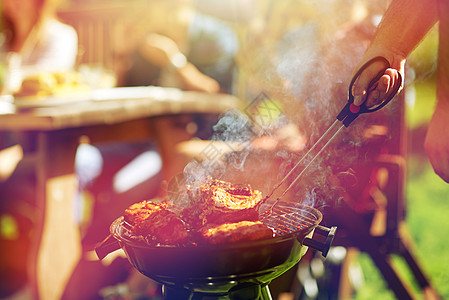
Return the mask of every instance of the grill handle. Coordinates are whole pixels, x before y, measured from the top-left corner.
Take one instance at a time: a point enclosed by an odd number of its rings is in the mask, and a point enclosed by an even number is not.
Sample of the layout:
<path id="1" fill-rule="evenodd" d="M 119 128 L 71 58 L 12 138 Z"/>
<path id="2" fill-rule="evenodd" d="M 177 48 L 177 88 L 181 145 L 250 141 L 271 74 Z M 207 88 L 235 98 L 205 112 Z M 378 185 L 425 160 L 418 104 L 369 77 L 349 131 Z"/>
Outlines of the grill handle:
<path id="1" fill-rule="evenodd" d="M 312 248 L 321 252 L 323 257 L 326 257 L 327 255 L 336 233 L 337 227 L 335 226 L 329 228 L 322 226 L 318 225 L 315 229 L 315 233 L 316 233 L 326 238 L 325 241 L 320 241 L 316 240 L 306 237 L 302 242 L 304 245 Z"/>
<path id="2" fill-rule="evenodd" d="M 101 242 L 95 247 L 95 251 L 99 260 L 101 260 L 109 254 L 121 248 L 119 242 L 111 235 L 108 236 L 108 237 Z"/>

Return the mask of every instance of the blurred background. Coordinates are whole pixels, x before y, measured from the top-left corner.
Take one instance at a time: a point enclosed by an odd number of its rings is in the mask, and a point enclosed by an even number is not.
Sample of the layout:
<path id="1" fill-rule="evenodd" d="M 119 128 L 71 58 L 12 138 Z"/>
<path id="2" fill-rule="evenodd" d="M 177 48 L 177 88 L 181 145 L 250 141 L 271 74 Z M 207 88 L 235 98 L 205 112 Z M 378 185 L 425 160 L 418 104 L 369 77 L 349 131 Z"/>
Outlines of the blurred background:
<path id="1" fill-rule="evenodd" d="M 60 95 L 90 89 L 154 85 L 191 91 L 231 94 L 243 101 L 242 111 L 262 92 L 274 100 L 288 120 L 297 125 L 303 135 L 312 140 L 324 131 L 346 100 L 347 87 L 353 68 L 363 53 L 389 1 L 385 0 L 281 0 L 47 0 L 56 19 L 74 29 L 77 40 L 73 64 L 46 70 L 33 63 L 33 56 L 27 53 L 26 41 L 20 62 L 3 51 L 1 70 L 2 94 L 20 97 L 43 95 L 56 84 Z M 449 234 L 449 186 L 434 174 L 425 154 L 423 146 L 426 129 L 434 108 L 438 28 L 434 27 L 408 59 L 404 91 L 397 105 L 390 110 L 394 113 L 403 105 L 405 130 L 401 135 L 406 163 L 404 188 L 405 210 L 397 228 L 405 226 L 408 243 L 420 267 L 442 299 L 449 299 L 449 246 L 445 239 Z M 296 291 L 302 299 L 397 299 L 368 253 L 358 249 L 336 245 L 333 259 L 323 261 L 325 269 L 304 279 L 301 270 L 312 268 L 312 253 L 295 272 Z M 20 230 L 31 231 L 29 206 L 21 205 L 17 214 L 8 212 L 9 202 L 2 199 L 1 226 L 2 248 L 1 285 L 0 298 L 13 300 L 32 299 L 27 285 L 26 258 L 28 245 Z M 116 267 L 124 275 L 111 281 L 98 279 L 92 295 L 77 296 L 76 290 L 91 283 L 78 275 L 61 297 L 65 299 L 160 299 L 160 287 L 155 283 L 134 273 L 126 264 Z M 392 252 L 391 262 L 417 300 L 425 298 L 403 257 Z M 92 222 L 89 208 L 95 200 L 96 191 L 87 189 L 82 203 L 92 203 L 84 207 L 79 230 L 84 233 Z M 12 39 L 13 23 L 3 15 L 0 42 L 5 50 Z M 202 120 L 194 130 L 197 139 L 210 140 L 214 121 Z M 354 147 L 363 146 L 361 126 L 376 124 L 369 119 L 345 136 L 355 138 Z M 272 286 L 278 300 L 293 299 L 291 288 Z M 343 293 L 325 278 L 345 276 L 347 284 Z M 93 245 L 102 236 L 86 234 L 86 244 Z M 12 79 L 21 67 L 21 86 Z M 73 74 L 50 78 L 41 75 L 50 74 Z M 9 147 L 8 138 L 3 138 L 2 149 Z M 14 9 L 25 14 L 26 5 Z M 39 44 L 32 34 L 27 40 Z M 103 270 L 91 276 L 106 276 Z M 137 153 L 145 151 L 138 147 L 131 150 Z M 38 88 L 32 86 L 37 74 Z M 8 4 L 2 0 L 2 13 Z M 18 275 L 9 277 L 12 268 Z M 2 184 L 9 175 L 2 175 Z M 377 210 L 362 208 L 362 212 Z M 17 253 L 25 253 L 18 259 Z"/>

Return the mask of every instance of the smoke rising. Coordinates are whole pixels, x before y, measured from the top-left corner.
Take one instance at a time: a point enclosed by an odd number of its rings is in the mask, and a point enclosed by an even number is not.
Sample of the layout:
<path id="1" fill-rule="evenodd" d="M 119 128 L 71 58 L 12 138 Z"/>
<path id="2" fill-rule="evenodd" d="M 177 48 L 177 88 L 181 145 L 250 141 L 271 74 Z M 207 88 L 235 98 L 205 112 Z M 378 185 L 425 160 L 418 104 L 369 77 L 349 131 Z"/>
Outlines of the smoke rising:
<path id="1" fill-rule="evenodd" d="M 249 118 L 245 115 L 235 110 L 231 110 L 224 115 L 213 127 L 214 133 L 211 140 L 223 141 L 228 142 L 241 142 L 245 143 L 249 141 L 254 135 L 254 131 L 251 130 L 251 126 Z"/>
<path id="2" fill-rule="evenodd" d="M 314 71 L 319 62 L 319 50 L 320 50 L 317 38 L 317 28 L 312 24 L 308 24 L 301 27 L 293 29 L 286 33 L 284 37 L 279 43 L 278 47 L 278 52 L 280 60 L 276 68 L 277 74 L 289 83 L 288 85 L 294 95 L 300 95 L 307 88 L 308 82 L 305 78 L 309 78 Z"/>
<path id="3" fill-rule="evenodd" d="M 262 135 L 271 138 L 280 145 L 277 130 L 287 124 L 294 124 L 307 143 L 302 150 L 292 151 L 286 147 L 279 147 L 263 151 L 259 142 L 261 137 L 252 119 L 240 113 L 233 111 L 222 117 L 214 127 L 213 141 L 223 141 L 233 148 L 234 142 L 239 143 L 241 147 L 223 155 L 216 161 L 207 160 L 185 168 L 191 177 L 197 171 L 200 177 L 210 175 L 237 183 L 247 183 L 267 195 L 273 188 L 335 120 L 336 116 L 347 101 L 349 83 L 355 66 L 362 56 L 371 38 L 375 28 L 370 22 L 364 20 L 356 24 L 349 24 L 336 29 L 322 28 L 321 24 L 309 22 L 288 28 L 271 44 L 263 44 L 261 48 L 251 54 L 250 78 L 247 85 L 248 95 L 252 95 L 250 101 L 261 92 L 266 92 L 268 96 L 278 101 L 284 117 L 272 127 L 262 131 Z M 385 113 L 360 116 L 349 128 L 345 128 L 326 150 L 320 155 L 294 187 L 288 198 L 312 206 L 326 205 L 336 200 L 343 191 L 342 185 L 354 185 L 353 165 L 372 160 L 374 151 L 361 154 L 361 147 L 367 144 L 366 129 L 375 124 L 385 124 L 389 111 L 396 110 L 395 105 L 384 108 Z M 292 178 L 299 174 L 302 168 L 293 172 Z M 304 160 L 304 166 L 312 158 Z"/>

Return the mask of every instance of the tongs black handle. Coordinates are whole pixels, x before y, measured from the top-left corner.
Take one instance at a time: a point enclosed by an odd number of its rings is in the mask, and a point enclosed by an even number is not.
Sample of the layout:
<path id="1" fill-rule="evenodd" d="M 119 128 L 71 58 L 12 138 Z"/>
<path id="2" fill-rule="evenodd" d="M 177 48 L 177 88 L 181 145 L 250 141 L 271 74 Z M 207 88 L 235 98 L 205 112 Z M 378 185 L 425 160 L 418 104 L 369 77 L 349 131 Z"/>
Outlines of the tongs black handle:
<path id="1" fill-rule="evenodd" d="M 398 79 L 391 91 L 388 95 L 386 99 L 379 105 L 372 107 L 366 107 L 366 101 L 368 96 L 376 87 L 380 78 L 384 75 L 385 71 L 391 67 L 390 64 L 386 58 L 379 56 L 377 56 L 365 63 L 356 73 L 353 77 L 350 83 L 349 88 L 349 94 L 347 103 L 340 112 L 337 116 L 337 119 L 343 123 L 347 128 L 361 113 L 369 113 L 377 111 L 382 108 L 390 102 L 398 92 L 402 85 L 402 76 L 398 71 Z M 367 93 L 364 101 L 361 106 L 354 105 L 353 85 L 360 76 L 364 70 L 376 62 L 384 62 L 384 67 L 369 84 L 367 89 Z"/>

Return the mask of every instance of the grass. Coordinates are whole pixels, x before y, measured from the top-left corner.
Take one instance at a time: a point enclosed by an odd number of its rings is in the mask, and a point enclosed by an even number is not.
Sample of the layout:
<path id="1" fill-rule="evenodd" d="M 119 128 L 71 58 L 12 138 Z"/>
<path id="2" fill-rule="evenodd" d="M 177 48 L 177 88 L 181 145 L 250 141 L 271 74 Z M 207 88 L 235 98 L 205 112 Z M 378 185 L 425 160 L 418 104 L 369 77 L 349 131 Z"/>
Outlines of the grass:
<path id="1" fill-rule="evenodd" d="M 449 299 L 449 287 L 446 282 L 449 282 L 449 244 L 446 239 L 449 235 L 449 220 L 448 216 L 449 208 L 449 185 L 442 181 L 433 171 L 429 164 L 423 171 L 410 174 L 410 180 L 407 186 L 407 196 L 408 210 L 407 223 L 411 234 L 416 244 L 416 255 L 439 293 L 445 299 Z M 416 159 L 410 161 L 410 171 L 422 169 L 414 165 L 418 164 Z"/>

